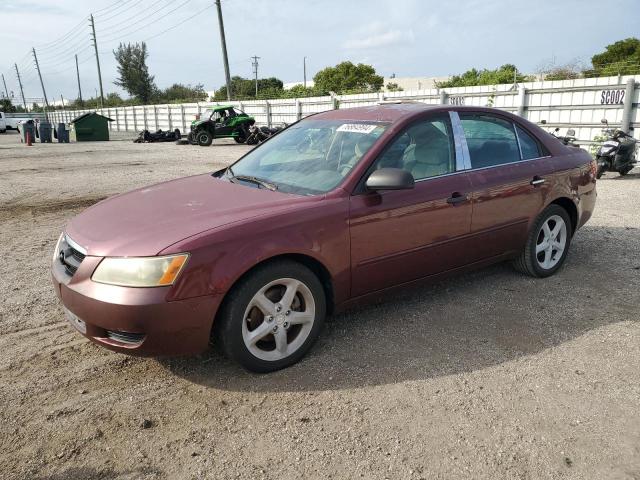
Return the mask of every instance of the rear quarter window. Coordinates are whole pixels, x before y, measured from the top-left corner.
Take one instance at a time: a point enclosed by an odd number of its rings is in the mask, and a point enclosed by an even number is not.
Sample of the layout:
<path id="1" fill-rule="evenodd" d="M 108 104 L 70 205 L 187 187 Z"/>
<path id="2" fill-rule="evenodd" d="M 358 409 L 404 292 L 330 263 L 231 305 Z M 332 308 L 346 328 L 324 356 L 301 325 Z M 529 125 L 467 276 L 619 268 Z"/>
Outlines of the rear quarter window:
<path id="1" fill-rule="evenodd" d="M 523 160 L 538 158 L 542 156 L 541 149 L 539 143 L 528 133 L 520 127 L 516 126 L 517 133 Z"/>

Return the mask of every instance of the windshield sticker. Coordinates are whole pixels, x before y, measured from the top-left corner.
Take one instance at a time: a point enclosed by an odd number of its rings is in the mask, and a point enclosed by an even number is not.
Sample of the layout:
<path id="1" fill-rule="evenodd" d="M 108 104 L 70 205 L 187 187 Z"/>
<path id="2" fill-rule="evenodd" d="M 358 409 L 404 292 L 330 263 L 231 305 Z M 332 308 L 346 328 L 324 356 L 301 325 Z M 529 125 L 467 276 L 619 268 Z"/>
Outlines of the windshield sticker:
<path id="1" fill-rule="evenodd" d="M 337 128 L 337 132 L 349 132 L 354 133 L 369 134 L 378 127 L 377 125 L 365 124 L 344 124 Z"/>

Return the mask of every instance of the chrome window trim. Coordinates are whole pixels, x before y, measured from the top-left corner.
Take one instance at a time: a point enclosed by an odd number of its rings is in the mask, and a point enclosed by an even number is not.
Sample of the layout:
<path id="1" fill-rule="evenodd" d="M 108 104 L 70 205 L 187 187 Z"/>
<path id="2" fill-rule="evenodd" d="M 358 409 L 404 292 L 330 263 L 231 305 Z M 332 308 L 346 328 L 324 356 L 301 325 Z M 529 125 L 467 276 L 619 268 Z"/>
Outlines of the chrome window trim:
<path id="1" fill-rule="evenodd" d="M 469 151 L 461 121 L 457 111 L 450 110 L 449 114 L 454 136 L 454 141 L 456 153 L 456 171 L 463 171 L 472 169 L 471 164 Z"/>
<path id="2" fill-rule="evenodd" d="M 79 252 L 86 256 L 87 254 L 87 250 L 78 244 L 65 233 L 64 237 L 67 244 L 74 249 Z"/>
<path id="3" fill-rule="evenodd" d="M 511 122 L 514 133 L 518 147 L 519 154 L 520 158 L 520 161 L 524 159 L 522 151 L 522 149 L 519 137 L 517 130 L 517 125 L 513 122 Z"/>

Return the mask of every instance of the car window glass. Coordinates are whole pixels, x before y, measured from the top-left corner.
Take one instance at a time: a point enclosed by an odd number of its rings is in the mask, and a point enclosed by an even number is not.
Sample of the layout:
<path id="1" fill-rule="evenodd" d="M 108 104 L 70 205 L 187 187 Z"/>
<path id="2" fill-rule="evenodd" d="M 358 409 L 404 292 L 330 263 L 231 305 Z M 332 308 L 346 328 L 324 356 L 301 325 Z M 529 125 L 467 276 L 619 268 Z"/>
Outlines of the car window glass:
<path id="1" fill-rule="evenodd" d="M 539 146 L 537 141 L 530 135 L 517 125 L 516 127 L 517 133 L 523 160 L 537 158 L 541 156 Z"/>
<path id="2" fill-rule="evenodd" d="M 388 127 L 386 123 L 370 123 L 340 120 L 322 120 L 306 119 L 285 129 L 246 155 L 231 167 L 234 175 L 254 176 L 276 184 L 279 191 L 303 194 L 316 194 L 326 192 L 337 186 L 352 170 Z"/>
<path id="3" fill-rule="evenodd" d="M 451 173 L 455 171 L 455 149 L 450 121 L 448 117 L 433 117 L 427 120 L 417 122 L 411 126 L 391 143 L 376 161 L 373 169 L 386 168 L 401 168 L 411 173 L 415 180 Z"/>
<path id="4" fill-rule="evenodd" d="M 520 155 L 514 129 L 511 122 L 489 115 L 461 114 L 460 117 L 469 150 L 472 168 L 482 168 L 515 162 L 520 160 Z"/>

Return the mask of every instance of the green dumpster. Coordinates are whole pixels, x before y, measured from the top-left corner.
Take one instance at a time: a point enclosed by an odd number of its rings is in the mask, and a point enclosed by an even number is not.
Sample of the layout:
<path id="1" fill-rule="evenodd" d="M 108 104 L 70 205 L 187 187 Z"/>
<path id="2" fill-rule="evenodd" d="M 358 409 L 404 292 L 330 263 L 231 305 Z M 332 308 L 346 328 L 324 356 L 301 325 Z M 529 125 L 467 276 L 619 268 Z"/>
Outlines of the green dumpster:
<path id="1" fill-rule="evenodd" d="M 79 116 L 71 121 L 71 129 L 70 136 L 72 141 L 82 142 L 83 141 L 109 141 L 109 131 L 108 122 L 113 121 L 114 120 L 94 112 L 90 112 Z"/>

